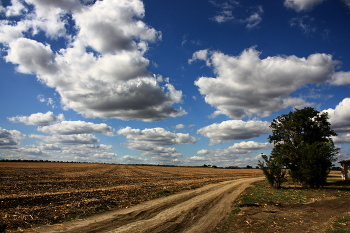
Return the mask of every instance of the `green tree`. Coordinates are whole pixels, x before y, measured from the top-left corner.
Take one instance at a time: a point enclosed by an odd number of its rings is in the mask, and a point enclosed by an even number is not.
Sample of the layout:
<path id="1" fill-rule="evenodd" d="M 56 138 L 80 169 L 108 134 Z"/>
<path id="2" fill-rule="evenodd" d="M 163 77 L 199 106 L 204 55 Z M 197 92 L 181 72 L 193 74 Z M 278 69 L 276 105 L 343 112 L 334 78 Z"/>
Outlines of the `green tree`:
<path id="1" fill-rule="evenodd" d="M 307 187 L 316 188 L 324 185 L 329 171 L 335 159 L 334 158 L 339 149 L 335 148 L 332 137 L 337 135 L 330 127 L 327 113 L 321 113 L 310 107 L 308 107 L 300 110 L 296 109 L 288 114 L 284 114 L 273 120 L 270 126 L 272 129 L 272 135 L 269 136 L 269 142 L 275 144 L 271 154 L 282 159 L 282 165 L 289 169 L 291 177 L 296 181 Z"/>
<path id="2" fill-rule="evenodd" d="M 277 155 L 271 155 L 269 158 L 266 154 L 261 154 L 263 161 L 259 161 L 258 165 L 263 172 L 267 179 L 267 180 L 272 187 L 277 188 L 281 188 L 282 183 L 286 181 L 286 172 L 284 168 L 282 158 Z"/>

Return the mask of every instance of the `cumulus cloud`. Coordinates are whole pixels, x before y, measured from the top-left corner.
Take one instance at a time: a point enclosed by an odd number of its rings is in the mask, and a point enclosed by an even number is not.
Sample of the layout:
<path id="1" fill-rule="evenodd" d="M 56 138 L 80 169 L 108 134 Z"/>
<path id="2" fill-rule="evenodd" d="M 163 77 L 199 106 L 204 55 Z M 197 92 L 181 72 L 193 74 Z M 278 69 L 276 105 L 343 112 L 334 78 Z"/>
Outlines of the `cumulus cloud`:
<path id="1" fill-rule="evenodd" d="M 83 161 L 79 158 L 88 158 L 92 161 L 101 161 L 107 159 L 113 159 L 110 154 L 105 154 L 112 149 L 111 145 L 100 144 L 100 140 L 92 133 L 101 133 L 109 136 L 113 136 L 113 128 L 104 123 L 98 124 L 82 121 L 64 121 L 64 117 L 63 114 L 56 116 L 51 112 L 44 113 L 38 113 L 27 116 L 17 116 L 8 119 L 14 122 L 22 122 L 28 125 L 40 125 L 37 130 L 52 135 L 49 136 L 34 134 L 29 135 L 30 138 L 40 139 L 36 142 L 38 146 L 33 145 L 30 147 L 19 147 L 19 140 L 23 140 L 25 136 L 16 131 L 6 131 L 2 132 L 3 141 L 1 149 L 5 148 L 14 149 L 13 152 L 22 155 L 21 159 L 39 159 L 40 156 L 45 156 L 52 159 L 62 158 L 66 155 L 75 156 L 79 161 Z M 10 155 L 14 158 L 18 158 L 14 155 Z M 4 147 L 6 143 L 8 147 Z"/>
<path id="2" fill-rule="evenodd" d="M 117 160 L 120 164 L 145 164 L 149 161 L 148 159 L 135 156 L 134 156 L 127 155 L 123 156 Z"/>
<path id="3" fill-rule="evenodd" d="M 184 160 L 184 164 L 189 165 L 197 166 L 203 164 L 207 163 L 208 159 L 209 158 L 198 156 L 193 156 Z"/>
<path id="4" fill-rule="evenodd" d="M 99 143 L 99 140 L 95 135 L 91 134 L 84 134 L 64 135 L 59 135 L 47 136 L 34 134 L 30 134 L 30 138 L 34 138 L 42 140 L 46 142 L 56 144 L 71 145 L 90 144 L 94 145 Z"/>
<path id="5" fill-rule="evenodd" d="M 185 128 L 185 125 L 183 124 L 179 124 L 173 127 L 176 129 L 180 129 Z"/>
<path id="6" fill-rule="evenodd" d="M 51 153 L 49 152 L 44 151 L 39 147 L 33 145 L 31 146 L 20 147 L 12 150 L 7 151 L 9 152 L 7 158 L 10 159 L 20 159 L 39 160 L 43 159 L 47 160 L 48 159 L 53 158 Z"/>
<path id="7" fill-rule="evenodd" d="M 50 153 L 44 151 L 39 148 L 35 147 L 28 147 L 30 148 L 25 147 L 21 147 L 15 152 L 19 153 L 20 156 L 21 154 L 21 158 L 25 157 L 26 158 L 30 157 L 28 158 L 36 158 L 47 157 L 51 155 Z"/>
<path id="8" fill-rule="evenodd" d="M 93 157 L 94 154 L 99 154 L 103 153 L 112 149 L 112 146 L 108 145 L 100 144 L 95 144 L 87 143 L 85 142 L 81 143 L 77 140 L 75 143 L 63 145 L 63 150 L 62 148 L 61 154 L 64 155 L 74 156 L 77 158 L 86 158 L 88 162 L 89 161 L 96 161 L 96 158 Z"/>
<path id="9" fill-rule="evenodd" d="M 64 115 L 62 114 L 60 114 L 57 116 L 54 115 L 53 112 L 47 111 L 49 112 L 43 113 L 38 113 L 32 114 L 29 116 L 18 116 L 7 118 L 11 121 L 17 123 L 21 122 L 22 123 L 26 123 L 24 124 L 28 125 L 47 126 L 54 123 L 59 122 L 64 120 Z"/>
<path id="10" fill-rule="evenodd" d="M 62 122 L 52 125 L 39 127 L 38 130 L 45 133 L 52 134 L 66 135 L 77 134 L 101 133 L 102 133 L 108 136 L 113 136 L 112 132 L 113 128 L 104 123 L 99 124 L 95 124 L 90 122 L 80 121 L 62 121 Z"/>
<path id="11" fill-rule="evenodd" d="M 252 152 L 262 150 L 270 149 L 274 146 L 269 143 L 262 143 L 251 141 L 246 141 L 248 142 L 242 141 L 244 142 L 237 143 L 227 148 L 223 149 L 201 150 L 196 153 L 203 155 L 207 157 L 211 164 L 221 165 L 222 164 L 230 164 L 235 163 L 232 165 L 239 166 L 245 166 L 248 164 L 252 164 L 252 162 L 257 163 L 257 157 L 252 158 L 249 156 Z"/>
<path id="12" fill-rule="evenodd" d="M 39 148 L 42 150 L 56 151 L 60 151 L 63 149 L 60 146 L 53 144 L 39 143 Z"/>
<path id="13" fill-rule="evenodd" d="M 0 42 L 4 44 L 7 52 L 6 61 L 17 65 L 17 71 L 22 73 L 35 74 L 40 81 L 50 87 L 54 88 L 60 96 L 62 106 L 66 109 L 72 109 L 86 117 L 115 118 L 126 120 L 137 119 L 144 121 L 157 121 L 169 117 L 175 117 L 187 114 L 182 108 L 174 109 L 173 104 L 182 102 L 182 92 L 178 90 L 171 84 L 158 79 L 155 75 L 146 70 L 150 61 L 143 56 L 148 49 L 148 43 L 154 42 L 161 39 L 161 33 L 150 27 L 141 20 L 144 16 L 144 6 L 140 0 L 128 1 L 98 1 L 84 5 L 79 1 L 70 0 L 60 1 L 50 1 L 26 0 L 25 10 L 20 10 L 19 21 L 3 20 L 0 24 Z M 50 38 L 64 38 L 67 46 L 54 51 L 49 44 Z M 49 38 L 45 44 L 32 38 L 41 31 Z"/>
<path id="14" fill-rule="evenodd" d="M 216 123 L 202 128 L 196 132 L 210 139 L 210 144 L 208 145 L 213 145 L 221 143 L 225 141 L 238 140 L 243 140 L 252 138 L 260 136 L 262 134 L 271 133 L 271 129 L 269 127 L 270 123 L 265 121 L 249 120 L 251 121 L 233 120 L 225 121 L 220 123 Z"/>
<path id="15" fill-rule="evenodd" d="M 6 14 L 7 17 L 16 16 L 23 14 L 26 10 L 25 5 L 24 7 L 23 3 L 18 0 L 12 0 L 12 5 L 6 7 L 6 10 L 4 7 L 3 10 Z"/>
<path id="16" fill-rule="evenodd" d="M 110 160 L 116 158 L 118 155 L 114 153 L 108 152 L 103 152 L 101 153 L 97 153 L 93 155 L 93 159 L 94 158 L 98 160 Z"/>
<path id="17" fill-rule="evenodd" d="M 209 56 L 208 49 L 203 49 L 205 50 L 200 50 L 193 53 L 192 58 L 188 60 L 189 65 L 190 64 L 195 61 L 198 60 L 203 60 L 207 62 L 207 66 L 211 66 L 210 59 L 208 59 L 208 54 Z"/>
<path id="18" fill-rule="evenodd" d="M 141 130 L 139 129 L 132 129 L 131 127 L 127 127 L 121 129 L 117 131 L 118 134 L 126 136 L 128 140 L 127 148 L 131 149 L 141 151 L 143 156 L 151 156 L 155 160 L 164 163 L 168 164 L 173 162 L 177 162 L 176 158 L 182 157 L 182 154 L 178 152 L 178 150 L 174 148 L 167 147 L 178 144 L 194 144 L 196 141 L 196 139 L 188 134 L 178 133 L 173 133 L 159 127 L 155 128 Z"/>
<path id="19" fill-rule="evenodd" d="M 284 5 L 289 8 L 291 8 L 297 11 L 298 12 L 303 11 L 310 10 L 315 6 L 320 4 L 325 0 L 285 0 Z"/>
<path id="20" fill-rule="evenodd" d="M 0 127 L 0 149 L 17 149 L 20 144 L 20 140 L 21 141 L 25 139 L 25 135 L 20 132 L 16 130 L 10 130 L 4 129 Z"/>
<path id="21" fill-rule="evenodd" d="M 127 127 L 121 129 L 117 131 L 118 134 L 125 135 L 128 140 L 134 143 L 138 143 L 151 145 L 158 146 L 169 146 L 177 144 L 194 144 L 196 141 L 196 139 L 188 134 L 178 133 L 173 133 L 168 131 L 163 128 L 158 127 L 156 128 L 151 128 L 142 130 L 138 129 L 132 129 L 131 127 Z"/>
<path id="22" fill-rule="evenodd" d="M 350 133 L 347 134 L 346 134 L 339 136 L 333 137 L 333 139 L 334 143 L 339 144 L 341 144 L 350 143 Z"/>
<path id="23" fill-rule="evenodd" d="M 259 52 L 253 47 L 243 51 L 239 56 L 232 56 L 216 51 L 211 51 L 205 62 L 213 68 L 216 78 L 208 77 L 200 77 L 195 83 L 199 88 L 200 93 L 205 96 L 205 102 L 218 109 L 211 115 L 214 117 L 220 114 L 224 114 L 232 118 L 238 119 L 255 114 L 263 117 L 268 116 L 273 112 L 291 107 L 300 108 L 314 104 L 306 102 L 303 98 L 292 97 L 291 94 L 300 88 L 308 84 L 319 83 L 324 83 L 330 80 L 335 71 L 336 66 L 339 62 L 332 59 L 332 56 L 327 54 L 312 54 L 306 58 L 301 58 L 294 56 L 277 56 L 261 59 Z M 193 60 L 200 59 L 194 53 Z"/>
<path id="24" fill-rule="evenodd" d="M 340 133 L 350 133 L 350 114 L 349 116 L 350 108 L 350 98 L 345 98 L 334 108 L 336 109 L 330 109 L 332 108 L 322 111 L 328 113 L 329 121 L 331 123 L 331 127 L 335 132 Z"/>
<path id="25" fill-rule="evenodd" d="M 350 72 L 346 72 L 340 71 L 336 73 L 332 76 L 332 80 L 330 81 L 332 85 L 345 85 L 350 84 Z"/>

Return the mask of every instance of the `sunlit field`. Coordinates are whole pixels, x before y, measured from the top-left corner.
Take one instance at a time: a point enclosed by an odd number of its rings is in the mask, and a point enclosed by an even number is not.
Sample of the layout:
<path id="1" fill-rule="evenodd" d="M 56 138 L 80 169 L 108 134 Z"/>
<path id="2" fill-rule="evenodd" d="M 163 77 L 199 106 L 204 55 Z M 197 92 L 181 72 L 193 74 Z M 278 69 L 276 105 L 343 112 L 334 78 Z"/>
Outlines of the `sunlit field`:
<path id="1" fill-rule="evenodd" d="M 4 229 L 23 229 L 42 224 L 51 224 L 78 218 L 112 209 L 127 208 L 133 205 L 162 196 L 166 196 L 184 190 L 196 188 L 210 183 L 246 177 L 254 177 L 263 175 L 260 169 L 223 169 L 204 167 L 180 167 L 102 164 L 74 163 L 41 163 L 19 162 L 1 162 L 0 171 L 1 184 L 0 189 L 0 226 Z"/>

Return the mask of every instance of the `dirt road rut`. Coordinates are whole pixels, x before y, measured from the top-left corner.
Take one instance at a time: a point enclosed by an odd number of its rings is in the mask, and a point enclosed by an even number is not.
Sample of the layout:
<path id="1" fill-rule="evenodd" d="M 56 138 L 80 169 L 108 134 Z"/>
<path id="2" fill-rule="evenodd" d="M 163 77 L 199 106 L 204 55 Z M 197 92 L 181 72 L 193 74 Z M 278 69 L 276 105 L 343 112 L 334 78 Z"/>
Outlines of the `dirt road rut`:
<path id="1" fill-rule="evenodd" d="M 50 233 L 63 232 L 76 233 L 80 232 L 89 233 L 97 232 L 112 233 L 133 233 L 140 232 L 144 233 L 169 232 L 173 233 L 178 232 L 198 232 L 203 233 L 212 231 L 222 219 L 226 217 L 232 209 L 232 204 L 239 194 L 253 182 L 263 179 L 262 176 L 257 178 L 246 178 L 222 182 L 205 186 L 195 190 L 191 190 L 166 197 L 150 201 L 134 206 L 130 208 L 113 211 L 98 215 L 92 216 L 83 220 L 73 221 L 54 226 L 45 226 L 35 229 L 30 232 Z"/>

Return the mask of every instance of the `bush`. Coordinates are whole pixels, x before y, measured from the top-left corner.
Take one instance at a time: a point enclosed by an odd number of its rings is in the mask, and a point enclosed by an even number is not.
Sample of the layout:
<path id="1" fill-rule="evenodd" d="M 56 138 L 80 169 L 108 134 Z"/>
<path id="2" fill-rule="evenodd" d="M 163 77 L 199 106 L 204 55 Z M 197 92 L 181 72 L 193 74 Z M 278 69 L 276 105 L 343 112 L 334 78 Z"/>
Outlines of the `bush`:
<path id="1" fill-rule="evenodd" d="M 273 156 L 268 157 L 267 155 L 263 154 L 261 154 L 261 158 L 262 157 L 264 161 L 262 163 L 260 160 L 258 165 L 262 170 L 268 181 L 271 186 L 275 188 L 281 188 L 282 183 L 286 181 L 287 181 L 286 176 L 286 172 L 284 168 L 283 170 L 283 165 L 281 157 Z"/>

